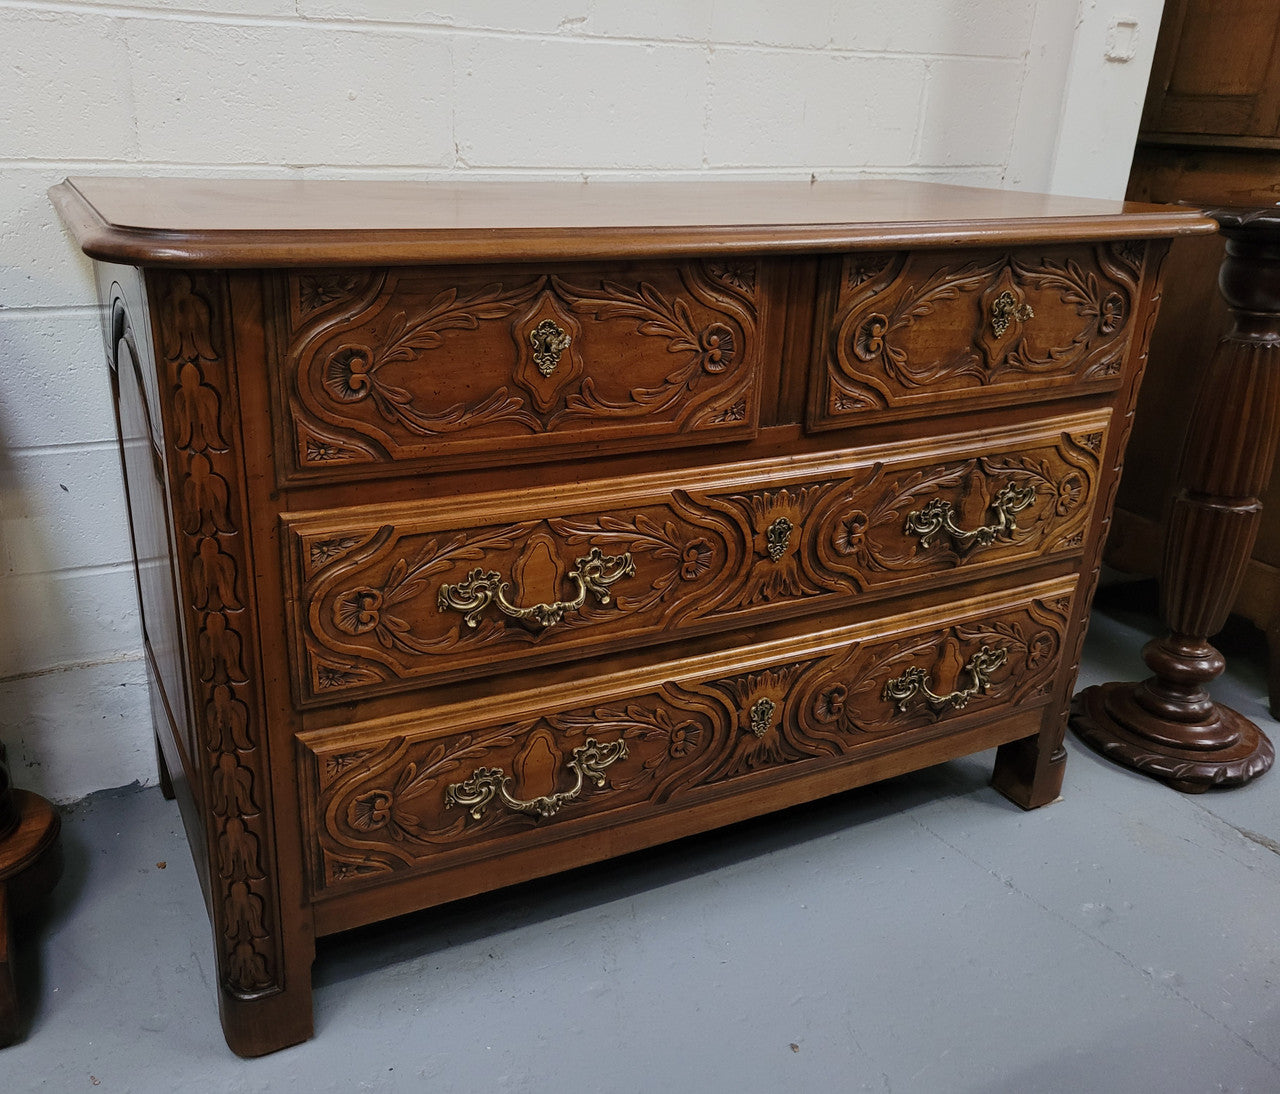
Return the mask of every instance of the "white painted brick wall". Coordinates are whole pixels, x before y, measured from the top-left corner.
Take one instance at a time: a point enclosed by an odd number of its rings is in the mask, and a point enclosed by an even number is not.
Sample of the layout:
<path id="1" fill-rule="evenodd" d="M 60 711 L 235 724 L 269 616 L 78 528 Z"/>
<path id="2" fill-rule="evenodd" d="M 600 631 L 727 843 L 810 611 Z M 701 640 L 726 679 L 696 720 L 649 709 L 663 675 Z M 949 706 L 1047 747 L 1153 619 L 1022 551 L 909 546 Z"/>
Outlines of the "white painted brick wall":
<path id="1" fill-rule="evenodd" d="M 0 442 L 0 738 L 9 745 L 18 782 L 64 801 L 101 787 L 155 778 L 113 421 L 90 267 L 58 223 L 44 191 L 69 173 L 430 177 L 460 171 L 476 176 L 569 173 L 912 176 L 1035 189 L 1052 183 L 1056 164 L 1087 161 L 1098 175 L 1126 170 L 1161 0 L 1133 0 L 1142 16 L 1140 60 L 1099 82 L 1076 41 L 1096 42 L 1112 0 L 431 0 L 121 0 L 115 2 L 0 2 L 8 63 L 0 105 Z M 1096 136 L 1088 133 L 1089 94 L 1071 99 L 1072 81 L 1121 102 Z M 1080 161 L 1058 135 L 1068 122 L 1090 159 Z"/>

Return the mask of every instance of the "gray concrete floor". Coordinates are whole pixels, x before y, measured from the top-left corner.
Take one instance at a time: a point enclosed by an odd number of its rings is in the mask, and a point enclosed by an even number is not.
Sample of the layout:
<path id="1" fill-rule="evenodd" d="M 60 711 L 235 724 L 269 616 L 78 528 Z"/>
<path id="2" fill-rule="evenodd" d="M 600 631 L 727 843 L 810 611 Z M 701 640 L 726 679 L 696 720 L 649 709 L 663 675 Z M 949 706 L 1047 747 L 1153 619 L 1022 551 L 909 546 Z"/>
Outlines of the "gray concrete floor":
<path id="1" fill-rule="evenodd" d="M 974 757 L 722 832 L 322 943 L 315 970 L 316 1039 L 257 1062 L 235 1059 L 222 1042 L 215 1011 L 209 930 L 176 809 L 154 789 L 124 788 L 88 798 L 66 813 L 67 871 L 52 909 L 21 952 L 32 1020 L 26 1041 L 0 1053 L 0 1094 L 33 1091 L 815 1092 L 1124 1092 L 1280 1092 L 1280 770 L 1241 790 L 1186 797 L 1109 765 L 1072 739 L 1063 801 L 1025 815 L 986 787 L 992 756 Z M 1140 674 L 1135 651 L 1157 625 L 1152 615 L 1105 594 L 1095 614 L 1081 685 Z M 1222 641 L 1231 666 L 1214 693 L 1278 735 L 1265 709 L 1260 636 L 1244 627 Z"/>

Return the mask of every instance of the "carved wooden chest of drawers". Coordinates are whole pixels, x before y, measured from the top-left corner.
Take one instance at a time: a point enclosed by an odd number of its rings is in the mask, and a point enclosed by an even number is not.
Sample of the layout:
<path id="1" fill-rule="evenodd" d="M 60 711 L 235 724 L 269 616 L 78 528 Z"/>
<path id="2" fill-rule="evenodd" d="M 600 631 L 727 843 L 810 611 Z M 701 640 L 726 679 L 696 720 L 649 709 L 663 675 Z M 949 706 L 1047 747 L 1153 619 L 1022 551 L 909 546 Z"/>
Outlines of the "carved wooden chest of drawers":
<path id="1" fill-rule="evenodd" d="M 91 179 L 58 185 L 52 197 L 98 270 L 118 410 L 157 733 L 167 788 L 178 796 L 212 915 L 225 1033 L 236 1052 L 265 1053 L 310 1035 L 310 966 L 317 936 L 572 867 L 998 745 L 994 785 L 1027 809 L 1053 800 L 1062 782 L 1064 718 L 1170 236 L 1214 229 L 1196 212 L 902 183 L 746 184 L 380 184 Z"/>

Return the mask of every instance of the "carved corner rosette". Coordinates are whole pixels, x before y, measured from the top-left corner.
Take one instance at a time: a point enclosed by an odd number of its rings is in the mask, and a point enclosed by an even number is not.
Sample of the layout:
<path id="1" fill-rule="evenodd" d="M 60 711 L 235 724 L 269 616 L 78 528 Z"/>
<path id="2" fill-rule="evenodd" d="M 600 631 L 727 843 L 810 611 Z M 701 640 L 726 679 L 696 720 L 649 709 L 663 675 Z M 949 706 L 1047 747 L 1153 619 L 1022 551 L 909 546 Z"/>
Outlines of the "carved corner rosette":
<path id="1" fill-rule="evenodd" d="M 179 272 L 156 278 L 162 371 L 168 390 L 168 413 L 173 452 L 171 471 L 179 547 L 195 662 L 195 689 L 204 791 L 214 826 L 210 850 L 215 930 L 220 950 L 220 976 L 226 990 L 244 999 L 257 997 L 283 989 L 277 895 L 269 862 L 266 761 L 263 751 L 260 697 L 251 670 L 255 641 L 247 581 L 250 570 L 243 528 L 247 520 L 235 446 L 238 434 L 230 364 L 225 353 L 225 289 L 216 273 Z"/>

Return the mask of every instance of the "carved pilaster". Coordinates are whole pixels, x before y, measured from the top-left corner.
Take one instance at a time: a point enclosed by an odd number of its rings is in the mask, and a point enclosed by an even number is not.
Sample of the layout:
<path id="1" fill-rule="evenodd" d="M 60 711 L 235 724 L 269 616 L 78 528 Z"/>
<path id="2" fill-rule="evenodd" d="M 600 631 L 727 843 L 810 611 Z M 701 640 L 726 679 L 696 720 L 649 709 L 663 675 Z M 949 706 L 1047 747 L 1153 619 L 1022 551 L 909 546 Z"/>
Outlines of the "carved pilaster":
<path id="1" fill-rule="evenodd" d="M 246 510 L 223 283 L 217 274 L 179 272 L 153 277 L 158 316 L 156 330 L 171 452 L 170 472 L 179 559 L 193 661 L 192 686 L 197 727 L 197 764 L 205 806 L 210 865 L 210 894 L 220 985 L 226 997 L 250 1002 L 283 990 L 278 899 L 270 855 L 269 794 L 249 558 Z"/>

